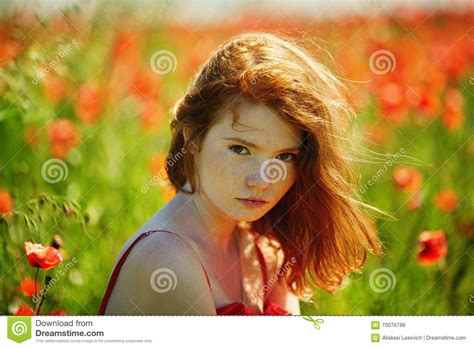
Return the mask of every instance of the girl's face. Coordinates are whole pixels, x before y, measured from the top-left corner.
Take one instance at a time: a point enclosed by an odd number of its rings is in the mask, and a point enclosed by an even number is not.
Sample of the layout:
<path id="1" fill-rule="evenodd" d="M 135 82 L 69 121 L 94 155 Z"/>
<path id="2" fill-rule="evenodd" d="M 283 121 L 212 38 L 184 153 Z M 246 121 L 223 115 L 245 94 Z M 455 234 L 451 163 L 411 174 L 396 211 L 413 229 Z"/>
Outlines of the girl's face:
<path id="1" fill-rule="evenodd" d="M 232 111 L 229 107 L 224 109 L 215 123 L 204 138 L 200 152 L 195 154 L 195 167 L 199 178 L 197 190 L 209 207 L 216 209 L 227 216 L 238 221 L 254 221 L 259 219 L 275 206 L 295 182 L 297 175 L 296 161 L 303 133 L 285 121 L 265 105 L 258 103 L 251 103 L 242 99 L 235 109 L 239 116 L 238 120 L 232 129 Z M 244 199 L 248 198 L 264 200 L 266 203 L 255 204 Z"/>

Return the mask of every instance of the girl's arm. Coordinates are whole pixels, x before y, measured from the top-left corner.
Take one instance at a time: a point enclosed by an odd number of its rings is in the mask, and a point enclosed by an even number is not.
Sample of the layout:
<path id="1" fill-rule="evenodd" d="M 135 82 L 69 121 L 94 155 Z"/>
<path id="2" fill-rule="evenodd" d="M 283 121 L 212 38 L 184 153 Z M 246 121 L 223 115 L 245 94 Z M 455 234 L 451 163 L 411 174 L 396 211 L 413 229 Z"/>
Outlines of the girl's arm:
<path id="1" fill-rule="evenodd" d="M 216 315 L 214 303 L 204 272 L 198 260 L 175 236 L 163 233 L 157 233 L 144 238 L 135 245 L 121 269 L 120 274 L 113 290 L 106 309 L 106 315 Z"/>

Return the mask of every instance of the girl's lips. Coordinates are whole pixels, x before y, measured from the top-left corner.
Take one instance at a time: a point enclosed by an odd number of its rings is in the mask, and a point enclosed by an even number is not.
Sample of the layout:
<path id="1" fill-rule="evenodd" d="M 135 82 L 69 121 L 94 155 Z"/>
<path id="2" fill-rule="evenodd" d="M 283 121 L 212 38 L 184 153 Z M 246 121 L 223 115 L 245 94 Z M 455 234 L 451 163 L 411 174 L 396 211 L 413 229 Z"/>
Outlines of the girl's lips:
<path id="1" fill-rule="evenodd" d="M 245 206 L 251 208 L 256 208 L 264 206 L 266 204 L 268 204 L 268 202 L 262 201 L 254 201 L 245 199 L 241 199 L 237 198 L 237 200 L 243 204 Z"/>

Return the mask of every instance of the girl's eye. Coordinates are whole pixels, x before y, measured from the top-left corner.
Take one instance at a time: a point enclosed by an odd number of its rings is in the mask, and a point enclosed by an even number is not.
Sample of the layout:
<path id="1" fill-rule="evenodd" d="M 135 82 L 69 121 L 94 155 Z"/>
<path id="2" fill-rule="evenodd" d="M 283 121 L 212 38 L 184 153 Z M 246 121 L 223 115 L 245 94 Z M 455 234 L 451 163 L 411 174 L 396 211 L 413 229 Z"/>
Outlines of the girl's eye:
<path id="1" fill-rule="evenodd" d="M 280 159 L 286 162 L 294 162 L 296 159 L 296 154 L 290 153 L 285 153 L 280 155 L 277 157 L 281 157 L 278 159 Z M 281 158 L 282 156 L 284 158 Z"/>
<path id="2" fill-rule="evenodd" d="M 232 152 L 233 152 L 240 155 L 245 155 L 250 154 L 249 150 L 244 146 L 240 145 L 232 145 L 228 147 Z M 279 159 L 286 162 L 295 162 L 297 157 L 297 155 L 292 153 L 285 153 L 278 156 Z"/>
<path id="3" fill-rule="evenodd" d="M 249 154 L 249 152 L 247 148 L 243 146 L 239 145 L 232 145 L 228 147 L 230 150 L 238 154 L 242 155 Z M 246 151 L 248 153 L 242 153 L 242 151 Z"/>

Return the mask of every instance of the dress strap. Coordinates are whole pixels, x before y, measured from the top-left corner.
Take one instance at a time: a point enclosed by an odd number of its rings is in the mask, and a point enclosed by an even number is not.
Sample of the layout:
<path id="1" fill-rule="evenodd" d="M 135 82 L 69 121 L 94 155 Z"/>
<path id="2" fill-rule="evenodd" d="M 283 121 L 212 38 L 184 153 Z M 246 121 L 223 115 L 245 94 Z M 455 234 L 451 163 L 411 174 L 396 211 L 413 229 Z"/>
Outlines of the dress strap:
<path id="1" fill-rule="evenodd" d="M 121 268 L 135 245 L 144 238 L 153 233 L 160 232 L 168 233 L 172 234 L 176 236 L 183 242 L 184 246 L 188 248 L 196 257 L 200 264 L 206 276 L 207 281 L 209 288 L 212 294 L 212 290 L 208 275 L 198 255 L 185 239 L 181 236 L 176 233 L 164 230 L 150 230 L 152 231 L 145 232 L 139 235 L 127 249 L 124 253 L 120 258 L 115 267 L 110 278 L 103 298 L 100 307 L 98 315 L 104 315 L 106 307 L 114 287 L 119 274 Z"/>

